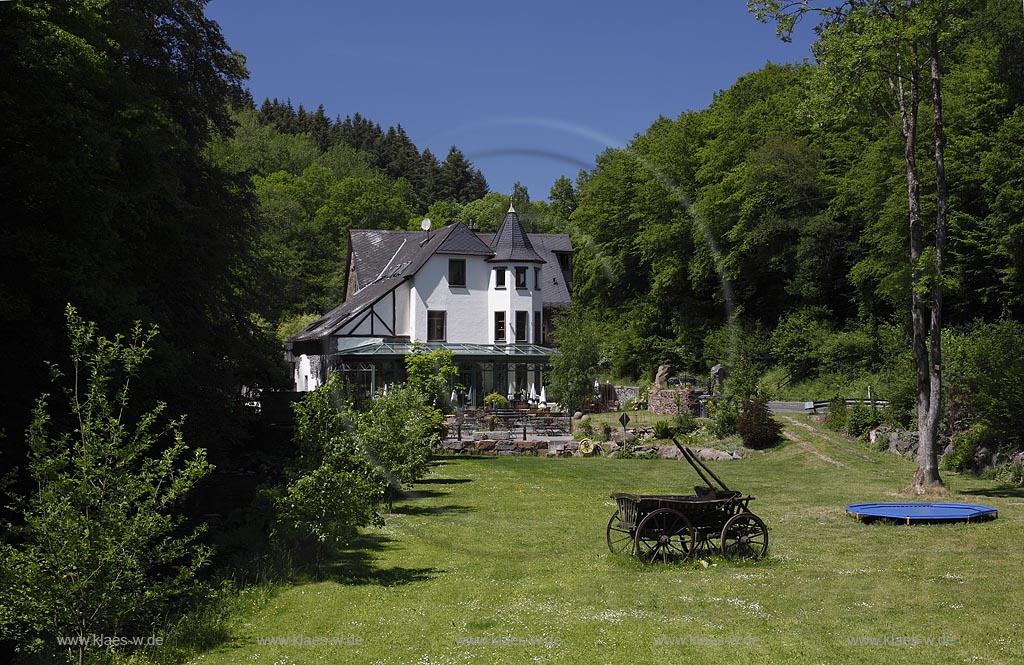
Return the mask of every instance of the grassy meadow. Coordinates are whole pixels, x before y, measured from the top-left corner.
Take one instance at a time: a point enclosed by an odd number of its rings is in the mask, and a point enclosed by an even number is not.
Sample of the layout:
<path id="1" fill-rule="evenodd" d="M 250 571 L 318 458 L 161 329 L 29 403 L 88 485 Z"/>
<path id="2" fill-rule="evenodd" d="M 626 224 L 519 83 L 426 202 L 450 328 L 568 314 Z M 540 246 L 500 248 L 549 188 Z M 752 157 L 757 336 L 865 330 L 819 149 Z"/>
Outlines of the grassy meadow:
<path id="1" fill-rule="evenodd" d="M 325 569 L 321 580 L 283 586 L 231 619 L 225 641 L 190 661 L 207 665 L 243 663 L 662 663 L 1020 663 L 1024 657 L 1024 615 L 1021 611 L 1020 570 L 1024 492 L 971 478 L 945 475 L 952 492 L 946 500 L 983 503 L 1000 509 L 999 519 L 984 524 L 901 526 L 859 523 L 842 511 L 846 503 L 894 500 L 911 479 L 913 464 L 818 429 L 805 416 L 783 417 L 787 439 L 782 447 L 738 461 L 709 464 L 728 485 L 757 497 L 750 506 L 770 527 L 769 557 L 757 562 L 729 562 L 717 556 L 678 565 L 642 566 L 628 556 L 610 554 L 605 544 L 605 525 L 615 509 L 610 492 L 690 493 L 699 480 L 684 461 L 511 458 L 440 458 L 428 478 L 395 507 L 384 528 L 368 530 L 358 544 Z"/>

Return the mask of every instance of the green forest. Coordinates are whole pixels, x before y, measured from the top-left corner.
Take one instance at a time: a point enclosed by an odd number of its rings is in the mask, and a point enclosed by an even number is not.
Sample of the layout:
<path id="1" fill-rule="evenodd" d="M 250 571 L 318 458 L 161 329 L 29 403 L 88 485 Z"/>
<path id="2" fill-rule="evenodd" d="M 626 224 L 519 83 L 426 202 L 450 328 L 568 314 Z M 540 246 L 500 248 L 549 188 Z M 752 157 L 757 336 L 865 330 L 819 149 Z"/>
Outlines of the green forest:
<path id="1" fill-rule="evenodd" d="M 207 586 L 154 588 L 153 598 L 106 598 L 110 626 L 158 630 L 209 602 L 224 580 L 252 581 L 294 556 L 272 549 L 268 515 L 291 495 L 293 513 L 279 511 L 276 535 L 318 542 L 303 555 L 319 558 L 322 527 L 339 538 L 379 519 L 374 505 L 388 500 L 388 487 L 352 461 L 361 445 L 388 455 L 389 414 L 408 414 L 407 441 L 420 440 L 440 427 L 420 398 L 446 391 L 429 377 L 449 372 L 448 359 L 433 356 L 411 393 L 335 421 L 328 404 L 304 404 L 308 432 L 296 439 L 265 427 L 248 406 L 259 391 L 291 389 L 281 344 L 342 300 L 349 228 L 416 229 L 425 216 L 438 225 L 459 221 L 493 232 L 512 199 L 528 231 L 569 233 L 574 247 L 573 308 L 562 317 L 567 356 L 581 339 L 588 348 L 574 360 L 588 376 L 648 386 L 659 364 L 702 378 L 718 363 L 733 369 L 727 391 L 740 398 L 811 400 L 865 397 L 868 385 L 890 407 L 846 430 L 854 437 L 881 421 L 918 431 L 953 470 L 972 470 L 977 449 L 998 450 L 1003 462 L 1024 444 L 1024 14 L 1004 0 L 840 3 L 841 10 L 816 14 L 800 1 L 750 2 L 751 14 L 784 38 L 798 24 L 815 26 L 814 63 L 765 65 L 717 93 L 709 107 L 655 119 L 627 145 L 597 154 L 594 168 L 559 178 L 543 196 L 517 184 L 512 192 L 490 192 L 485 177 L 455 145 L 442 159 L 417 145 L 400 125 L 386 129 L 352 109 L 335 116 L 277 99 L 256 102 L 246 88 L 246 62 L 204 13 L 205 0 L 100 0 L 88 3 L 0 2 L 0 199 L 5 203 L 0 238 L 0 365 L 0 470 L 3 474 L 0 525 L 0 593 L 0 652 L 52 655 L 42 640 L 62 627 L 40 602 L 64 602 L 27 548 L 52 515 L 33 491 L 40 481 L 89 469 L 61 452 L 75 436 L 123 442 L 145 473 L 171 480 L 158 492 L 139 485 L 136 496 L 181 507 L 182 522 L 137 524 L 137 537 L 162 542 L 158 563 Z M 335 525 L 300 516 L 303 482 L 334 464 L 347 475 L 337 487 L 364 487 L 357 509 Z M 392 462 L 404 481 L 419 477 L 429 449 Z M 50 500 L 73 490 L 56 482 Z M 48 413 L 69 396 L 68 411 Z M 198 528 L 207 513 L 221 519 Z"/>

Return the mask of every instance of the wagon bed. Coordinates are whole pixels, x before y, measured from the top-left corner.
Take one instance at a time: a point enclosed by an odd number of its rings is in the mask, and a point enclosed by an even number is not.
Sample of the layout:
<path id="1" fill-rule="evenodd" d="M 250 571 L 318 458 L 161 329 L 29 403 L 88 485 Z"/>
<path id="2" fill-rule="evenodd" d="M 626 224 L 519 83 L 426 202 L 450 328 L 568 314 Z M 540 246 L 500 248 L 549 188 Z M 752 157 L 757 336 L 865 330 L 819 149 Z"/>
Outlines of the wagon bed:
<path id="1" fill-rule="evenodd" d="M 758 558 L 766 552 L 768 543 L 767 529 L 762 520 L 748 510 L 748 506 L 753 497 L 731 490 L 687 448 L 675 442 L 685 458 L 709 486 L 696 486 L 694 495 L 645 495 L 621 492 L 612 493 L 618 507 L 609 520 L 606 532 L 608 546 L 614 552 L 629 552 L 646 562 L 686 560 L 698 552 L 720 550 L 728 558 L 742 557 Z"/>

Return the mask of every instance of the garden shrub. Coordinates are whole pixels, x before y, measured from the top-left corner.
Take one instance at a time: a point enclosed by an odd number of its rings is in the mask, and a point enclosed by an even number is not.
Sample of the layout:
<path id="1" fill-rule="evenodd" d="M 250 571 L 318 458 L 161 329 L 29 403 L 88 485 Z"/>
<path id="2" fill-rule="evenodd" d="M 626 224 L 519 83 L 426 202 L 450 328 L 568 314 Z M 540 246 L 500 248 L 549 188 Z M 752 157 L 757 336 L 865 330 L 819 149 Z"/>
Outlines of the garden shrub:
<path id="1" fill-rule="evenodd" d="M 737 422 L 738 410 L 731 400 L 722 400 L 715 403 L 710 414 L 710 422 L 708 426 L 709 433 L 720 439 L 733 435 L 737 432 Z"/>
<path id="2" fill-rule="evenodd" d="M 696 417 L 687 409 L 683 409 L 674 419 L 674 425 L 675 431 L 681 434 L 687 434 L 698 429 L 698 425 Z"/>
<path id="3" fill-rule="evenodd" d="M 847 409 L 845 428 L 846 433 L 852 436 L 858 437 L 866 433 L 880 424 L 881 420 L 879 411 L 864 404 L 858 403 Z"/>
<path id="4" fill-rule="evenodd" d="M 847 419 L 847 408 L 844 399 L 840 396 L 836 395 L 831 399 L 828 410 L 824 420 L 824 425 L 834 431 L 842 431 L 846 425 Z"/>
<path id="5" fill-rule="evenodd" d="M 983 446 L 992 447 L 995 442 L 994 432 L 984 423 L 975 423 L 967 430 L 957 434 L 951 440 L 952 450 L 944 456 L 941 461 L 942 468 L 948 470 L 956 472 L 970 472 L 976 470 L 976 460 L 975 455 L 978 449 Z"/>
<path id="6" fill-rule="evenodd" d="M 182 418 L 168 418 L 162 401 L 146 411 L 128 390 L 140 377 L 140 367 L 149 360 L 156 326 L 145 330 L 138 321 L 127 336 L 104 337 L 69 304 L 65 311 L 70 349 L 70 369 L 49 365 L 55 394 L 38 396 L 26 436 L 28 447 L 26 494 L 13 493 L 6 480 L 0 480 L 4 510 L 0 523 L 5 542 L 0 542 L 0 634 L 39 656 L 27 662 L 53 663 L 72 655 L 79 662 L 96 662 L 102 655 L 88 636 L 137 634 L 156 629 L 193 601 L 202 601 L 209 593 L 201 572 L 210 560 L 212 549 L 200 540 L 205 526 L 191 527 L 179 510 L 191 490 L 213 469 L 202 449 L 191 449 L 185 442 Z M 57 648 L 57 635 L 76 639 L 77 649 Z"/>
<path id="7" fill-rule="evenodd" d="M 503 396 L 495 392 L 492 392 L 484 397 L 484 405 L 489 408 L 494 409 L 505 408 L 508 404 L 508 400 Z"/>
<path id="8" fill-rule="evenodd" d="M 652 429 L 654 438 L 659 439 L 671 439 L 673 432 L 673 427 L 671 422 L 666 420 L 660 420 L 655 422 Z"/>
<path id="9" fill-rule="evenodd" d="M 757 397 L 744 402 L 744 407 L 737 417 L 736 422 L 736 428 L 742 439 L 745 446 L 754 449 L 762 449 L 772 447 L 778 444 L 781 438 L 782 427 L 773 417 L 768 407 L 768 400 L 763 397 Z"/>

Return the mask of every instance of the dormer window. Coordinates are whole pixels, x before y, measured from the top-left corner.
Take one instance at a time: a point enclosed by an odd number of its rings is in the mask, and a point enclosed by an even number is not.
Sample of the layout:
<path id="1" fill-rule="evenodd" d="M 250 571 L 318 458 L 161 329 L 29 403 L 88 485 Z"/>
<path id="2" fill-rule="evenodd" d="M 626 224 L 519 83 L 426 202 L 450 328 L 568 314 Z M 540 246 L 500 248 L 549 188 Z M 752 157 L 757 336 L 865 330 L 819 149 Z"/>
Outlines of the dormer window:
<path id="1" fill-rule="evenodd" d="M 466 264 L 465 259 L 449 259 L 449 269 L 448 282 L 450 287 L 466 287 Z"/>
<path id="2" fill-rule="evenodd" d="M 506 289 L 506 268 L 502 266 L 494 268 L 495 276 L 495 289 Z"/>
<path id="3" fill-rule="evenodd" d="M 515 268 L 516 289 L 527 289 L 527 268 L 521 266 Z"/>

